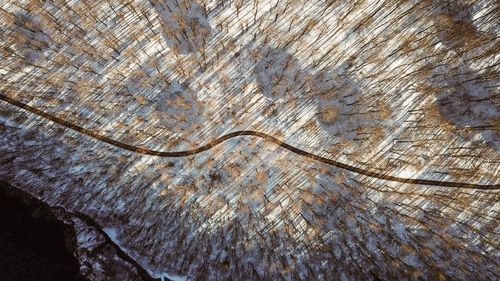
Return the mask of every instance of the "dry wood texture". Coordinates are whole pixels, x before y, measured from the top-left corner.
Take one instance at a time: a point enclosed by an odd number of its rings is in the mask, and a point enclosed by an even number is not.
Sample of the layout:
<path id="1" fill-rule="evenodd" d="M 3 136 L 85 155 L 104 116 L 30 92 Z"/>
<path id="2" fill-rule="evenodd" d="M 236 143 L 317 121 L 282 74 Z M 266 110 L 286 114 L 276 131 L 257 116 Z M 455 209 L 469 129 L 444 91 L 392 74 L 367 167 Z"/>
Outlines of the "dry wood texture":
<path id="1" fill-rule="evenodd" d="M 333 1 L 255 0 L 213 1 L 159 0 L 143 1 L 6 1 L 0 5 L 0 177 L 47 202 L 93 218 L 121 248 L 153 277 L 174 276 L 197 280 L 279 280 L 375 280 L 379 279 L 498 280 L 500 257 L 500 20 L 500 5 L 494 1 L 395 1 L 385 0 Z"/>

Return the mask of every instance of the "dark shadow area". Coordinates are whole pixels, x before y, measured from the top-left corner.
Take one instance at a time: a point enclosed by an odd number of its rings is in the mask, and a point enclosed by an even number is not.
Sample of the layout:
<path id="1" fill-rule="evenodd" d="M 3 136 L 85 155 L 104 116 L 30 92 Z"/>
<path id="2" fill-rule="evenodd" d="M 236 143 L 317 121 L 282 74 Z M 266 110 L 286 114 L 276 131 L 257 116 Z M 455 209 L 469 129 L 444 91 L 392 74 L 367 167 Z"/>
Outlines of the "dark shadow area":
<path id="1" fill-rule="evenodd" d="M 496 46 L 490 47 L 488 41 L 495 39 L 486 34 L 481 34 L 474 24 L 473 8 L 471 5 L 455 3 L 452 1 L 436 2 L 440 4 L 433 12 L 433 21 L 440 42 L 446 46 L 456 54 L 459 62 L 442 69 L 431 78 L 436 94 L 438 109 L 442 117 L 456 128 L 462 129 L 465 138 L 471 139 L 473 134 L 480 133 L 483 140 L 498 151 L 500 147 L 500 100 L 498 96 L 498 70 L 492 65 L 477 67 L 473 67 L 476 58 L 486 55 L 491 52 L 496 52 Z M 475 56 L 465 55 L 472 52 L 472 49 L 476 52 Z M 477 54 L 479 46 L 480 55 Z"/>
<path id="2" fill-rule="evenodd" d="M 182 0 L 178 1 L 160 0 L 150 1 L 159 17 L 162 27 L 163 33 L 163 37 L 170 47 L 180 54 L 187 54 L 200 51 L 204 52 L 208 40 L 213 30 L 208 22 L 208 11 L 196 1 L 188 1 Z"/>
<path id="3" fill-rule="evenodd" d="M 43 281 L 69 281 L 73 280 L 82 281 L 87 280 L 79 273 L 79 264 L 76 258 L 68 248 L 74 248 L 75 238 L 74 230 L 57 219 L 51 211 L 50 207 L 22 192 L 17 190 L 6 182 L 0 181 L 0 281 L 25 280 L 34 281 L 38 280 Z"/>
<path id="4" fill-rule="evenodd" d="M 9 37 L 14 42 L 10 47 L 14 49 L 25 61 L 33 63 L 43 58 L 43 52 L 47 51 L 49 46 L 49 41 L 50 39 L 43 29 L 42 21 L 40 19 L 37 15 L 28 13 L 22 14 L 15 14 L 13 18 L 16 28 L 10 32 Z"/>
<path id="5" fill-rule="evenodd" d="M 253 70 L 260 92 L 264 95 L 271 98 L 288 97 L 303 89 L 306 83 L 305 77 L 306 71 L 301 68 L 298 61 L 294 55 L 289 53 L 287 49 L 283 48 L 279 48 L 263 47 L 258 54 L 258 58 L 254 58 L 255 65 Z"/>
<path id="6" fill-rule="evenodd" d="M 497 150 L 500 150 L 500 129 L 499 125 L 500 115 L 500 99 L 495 89 L 499 86 L 494 85 L 495 80 L 487 77 L 491 74 L 480 74 L 467 67 L 455 70 L 450 70 L 451 76 L 445 78 L 444 83 L 438 83 L 440 91 L 436 96 L 440 114 L 449 122 L 458 128 L 465 128 L 472 133 L 480 133 L 484 141 Z"/>
<path id="7" fill-rule="evenodd" d="M 464 48 L 470 48 L 475 45 L 480 45 L 485 43 L 480 42 L 479 32 L 474 25 L 472 6 L 463 3 L 458 3 L 461 1 L 436 1 L 437 6 L 433 11 L 432 19 L 436 29 L 439 40 L 450 49 L 461 50 Z"/>

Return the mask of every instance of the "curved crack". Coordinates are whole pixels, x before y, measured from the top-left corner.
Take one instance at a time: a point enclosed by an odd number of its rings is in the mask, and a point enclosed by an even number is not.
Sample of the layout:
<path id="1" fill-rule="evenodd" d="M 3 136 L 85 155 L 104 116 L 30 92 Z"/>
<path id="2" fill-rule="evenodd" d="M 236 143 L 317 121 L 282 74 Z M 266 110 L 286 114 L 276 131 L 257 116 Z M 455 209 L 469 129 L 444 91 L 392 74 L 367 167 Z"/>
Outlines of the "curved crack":
<path id="1" fill-rule="evenodd" d="M 198 154 L 208 150 L 232 138 L 240 136 L 251 136 L 258 137 L 278 145 L 283 148 L 302 156 L 342 169 L 366 176 L 383 180 L 411 184 L 415 184 L 432 186 L 451 187 L 469 189 L 478 189 L 491 190 L 500 189 L 500 184 L 480 184 L 434 180 L 398 177 L 368 170 L 353 166 L 324 157 L 308 152 L 288 144 L 272 136 L 262 132 L 247 130 L 237 131 L 226 134 L 200 147 L 191 150 L 179 151 L 158 151 L 128 144 L 118 141 L 64 120 L 41 110 L 4 95 L 0 93 L 0 99 L 10 104 L 28 111 L 51 121 L 98 140 L 126 150 L 146 155 L 162 157 L 185 157 Z"/>
<path id="2" fill-rule="evenodd" d="M 69 211 L 60 206 L 56 206 L 63 209 L 67 214 L 72 215 L 82 220 L 89 225 L 95 228 L 104 238 L 107 243 L 114 247 L 117 256 L 123 260 L 131 264 L 137 271 L 140 277 L 145 281 L 154 281 L 159 279 L 152 277 L 145 268 L 144 268 L 133 258 L 122 249 L 103 229 L 99 223 L 89 216 L 81 212 L 76 211 L 72 212 Z"/>

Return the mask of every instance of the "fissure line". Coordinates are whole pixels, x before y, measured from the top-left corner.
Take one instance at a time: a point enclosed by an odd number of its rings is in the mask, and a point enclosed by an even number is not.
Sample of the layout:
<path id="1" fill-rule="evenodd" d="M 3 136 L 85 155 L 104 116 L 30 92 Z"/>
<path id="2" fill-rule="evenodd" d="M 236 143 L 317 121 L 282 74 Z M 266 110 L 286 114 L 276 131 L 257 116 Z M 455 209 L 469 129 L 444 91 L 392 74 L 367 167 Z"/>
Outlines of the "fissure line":
<path id="1" fill-rule="evenodd" d="M 335 167 L 363 175 L 384 180 L 403 183 L 433 186 L 449 187 L 473 189 L 485 189 L 487 190 L 500 189 L 500 184 L 479 184 L 460 182 L 445 181 L 399 177 L 368 170 L 353 166 L 305 151 L 284 142 L 272 136 L 262 132 L 247 130 L 231 132 L 195 149 L 182 151 L 158 151 L 121 142 L 95 132 L 64 120 L 60 118 L 7 96 L 0 94 L 0 100 L 4 101 L 19 108 L 23 109 L 37 115 L 68 128 L 114 146 L 130 151 L 142 154 L 163 157 L 183 157 L 195 155 L 208 150 L 232 138 L 243 136 L 250 136 L 262 138 L 269 142 L 276 144 L 294 153 Z"/>

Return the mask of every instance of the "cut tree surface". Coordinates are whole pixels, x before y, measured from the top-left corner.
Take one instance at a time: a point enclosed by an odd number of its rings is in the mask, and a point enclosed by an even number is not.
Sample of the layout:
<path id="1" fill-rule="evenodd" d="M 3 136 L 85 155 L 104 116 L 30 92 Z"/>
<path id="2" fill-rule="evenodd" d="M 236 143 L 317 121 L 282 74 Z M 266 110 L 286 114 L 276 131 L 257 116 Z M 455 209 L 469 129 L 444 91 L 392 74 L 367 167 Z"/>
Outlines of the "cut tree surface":
<path id="1" fill-rule="evenodd" d="M 30 1 L 5 1 L 0 4 L 0 178 L 55 206 L 91 217 L 123 251 L 154 277 L 221 280 L 276 279 L 298 280 L 420 279 L 497 280 L 500 261 L 500 68 L 500 12 L 495 1 L 323 1 L 184 1 Z"/>

